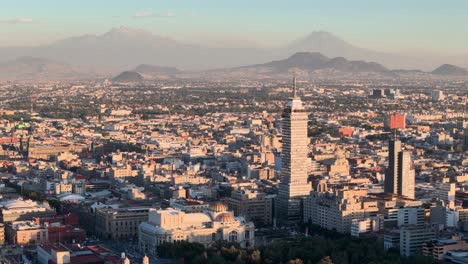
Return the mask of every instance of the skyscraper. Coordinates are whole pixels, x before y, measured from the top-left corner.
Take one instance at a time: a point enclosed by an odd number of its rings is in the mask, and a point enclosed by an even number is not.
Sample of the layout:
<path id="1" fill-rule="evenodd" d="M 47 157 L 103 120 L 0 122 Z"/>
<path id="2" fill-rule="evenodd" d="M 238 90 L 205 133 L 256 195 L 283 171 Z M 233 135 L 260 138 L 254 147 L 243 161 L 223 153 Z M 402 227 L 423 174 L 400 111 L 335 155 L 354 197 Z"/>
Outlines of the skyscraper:
<path id="1" fill-rule="evenodd" d="M 293 95 L 288 101 L 282 115 L 282 167 L 278 194 L 275 205 L 276 211 L 276 217 L 280 224 L 285 224 L 300 221 L 302 217 L 301 206 L 301 198 L 308 195 L 311 190 L 311 186 L 308 182 L 307 166 L 308 144 L 307 130 L 308 114 L 305 109 L 300 98 L 297 96 L 296 79 L 294 75 L 293 88 Z"/>
<path id="2" fill-rule="evenodd" d="M 407 151 L 402 151 L 401 144 L 400 140 L 389 140 L 389 154 L 388 167 L 386 171 L 384 189 L 386 193 L 391 193 L 404 196 L 409 198 L 414 199 L 415 179 L 415 172 L 412 164 L 411 157 L 411 153 Z"/>

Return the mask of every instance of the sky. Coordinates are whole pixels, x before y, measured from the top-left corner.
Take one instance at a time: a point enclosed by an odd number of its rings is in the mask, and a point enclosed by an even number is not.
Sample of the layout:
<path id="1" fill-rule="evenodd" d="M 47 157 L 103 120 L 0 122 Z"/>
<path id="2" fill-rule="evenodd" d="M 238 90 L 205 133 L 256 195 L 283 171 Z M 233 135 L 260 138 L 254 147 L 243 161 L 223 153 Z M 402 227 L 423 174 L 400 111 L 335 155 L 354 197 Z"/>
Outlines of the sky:
<path id="1" fill-rule="evenodd" d="M 156 34 L 182 41 L 234 46 L 271 46 L 284 44 L 305 36 L 313 31 L 321 30 L 330 32 L 356 46 L 382 51 L 452 54 L 461 53 L 468 54 L 468 0 L 292 0 L 13 0 L 0 0 L 0 46 L 26 46 L 47 44 L 68 37 L 89 34 L 102 34 L 114 27 L 124 26 L 144 29 Z"/>

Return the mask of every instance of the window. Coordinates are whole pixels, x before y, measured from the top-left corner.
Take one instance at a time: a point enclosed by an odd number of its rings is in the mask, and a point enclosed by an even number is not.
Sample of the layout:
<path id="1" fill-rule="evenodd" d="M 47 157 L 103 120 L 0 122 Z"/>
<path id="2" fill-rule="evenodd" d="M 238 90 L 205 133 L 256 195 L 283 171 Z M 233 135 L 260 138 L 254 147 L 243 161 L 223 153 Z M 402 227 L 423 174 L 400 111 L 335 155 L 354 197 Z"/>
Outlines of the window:
<path id="1" fill-rule="evenodd" d="M 233 231 L 229 233 L 229 241 L 232 242 L 236 242 L 238 238 L 238 233 L 235 231 Z"/>

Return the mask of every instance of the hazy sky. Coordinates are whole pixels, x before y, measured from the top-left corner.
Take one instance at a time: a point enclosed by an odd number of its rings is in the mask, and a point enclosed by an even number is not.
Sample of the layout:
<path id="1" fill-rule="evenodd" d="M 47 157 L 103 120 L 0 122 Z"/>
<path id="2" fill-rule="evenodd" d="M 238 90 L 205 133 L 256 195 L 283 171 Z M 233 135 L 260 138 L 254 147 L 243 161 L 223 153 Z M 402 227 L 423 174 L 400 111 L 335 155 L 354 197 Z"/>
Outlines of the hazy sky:
<path id="1" fill-rule="evenodd" d="M 468 53 L 468 0 L 298 0 L 13 0 L 0 1 L 0 46 L 30 45 L 45 44 L 66 37 L 87 34 L 101 34 L 113 27 L 125 26 L 145 29 L 157 34 L 184 41 L 217 43 L 235 45 L 253 45 L 257 43 L 263 45 L 283 44 L 317 30 L 328 31 L 357 46 L 383 51 L 409 51 L 449 53 Z"/>

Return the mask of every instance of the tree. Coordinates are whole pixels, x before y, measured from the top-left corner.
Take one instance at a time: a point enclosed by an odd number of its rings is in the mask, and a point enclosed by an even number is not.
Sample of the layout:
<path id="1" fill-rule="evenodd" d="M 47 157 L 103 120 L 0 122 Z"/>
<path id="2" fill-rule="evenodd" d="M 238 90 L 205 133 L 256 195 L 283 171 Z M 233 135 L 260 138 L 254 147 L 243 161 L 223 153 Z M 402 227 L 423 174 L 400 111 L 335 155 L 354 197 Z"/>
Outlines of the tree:
<path id="1" fill-rule="evenodd" d="M 333 264 L 333 262 L 330 257 L 331 256 L 327 256 L 323 258 L 317 263 L 320 264 Z"/>

